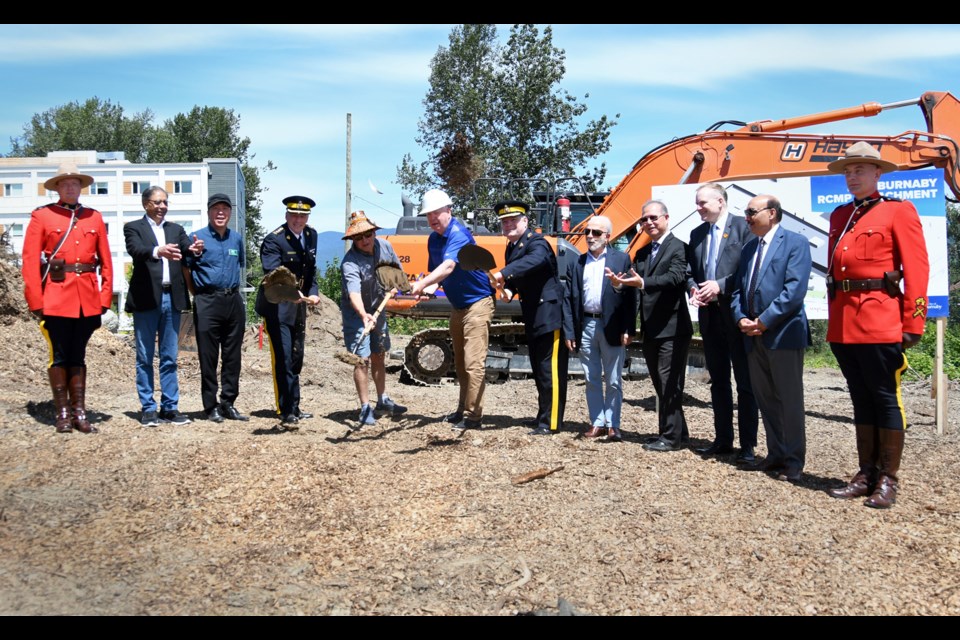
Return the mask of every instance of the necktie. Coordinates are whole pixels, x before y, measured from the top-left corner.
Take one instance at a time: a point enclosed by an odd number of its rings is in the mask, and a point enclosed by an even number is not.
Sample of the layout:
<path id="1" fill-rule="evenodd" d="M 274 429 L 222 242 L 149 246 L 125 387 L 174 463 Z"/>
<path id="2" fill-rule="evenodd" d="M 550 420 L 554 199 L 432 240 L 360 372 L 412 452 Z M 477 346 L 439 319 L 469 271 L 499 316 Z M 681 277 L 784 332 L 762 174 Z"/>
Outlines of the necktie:
<path id="1" fill-rule="evenodd" d="M 649 258 L 649 265 L 652 265 L 655 260 L 660 247 L 660 243 L 655 241 L 651 243 L 651 252 Z"/>
<path id="2" fill-rule="evenodd" d="M 716 280 L 716 265 L 719 240 L 717 232 L 718 227 L 713 223 L 710 228 L 710 243 L 708 259 L 706 267 L 706 280 Z"/>
<path id="3" fill-rule="evenodd" d="M 748 309 L 751 317 L 755 319 L 757 315 L 754 305 L 755 294 L 759 284 L 757 280 L 763 256 L 763 248 L 766 242 L 761 238 L 757 249 L 756 258 L 750 281 L 748 292 Z"/>

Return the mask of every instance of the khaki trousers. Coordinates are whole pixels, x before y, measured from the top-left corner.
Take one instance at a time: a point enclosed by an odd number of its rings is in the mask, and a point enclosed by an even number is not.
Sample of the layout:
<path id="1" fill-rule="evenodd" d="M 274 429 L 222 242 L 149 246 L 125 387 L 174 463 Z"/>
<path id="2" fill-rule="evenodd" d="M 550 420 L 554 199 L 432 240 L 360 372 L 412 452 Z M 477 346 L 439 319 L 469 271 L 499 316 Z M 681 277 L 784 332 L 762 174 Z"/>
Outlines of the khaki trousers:
<path id="1" fill-rule="evenodd" d="M 489 341 L 489 329 L 494 313 L 494 299 L 489 295 L 464 309 L 453 309 L 450 320 L 450 332 L 452 337 L 456 371 L 460 390 L 458 410 L 462 410 L 465 419 L 479 421 L 483 414 L 483 396 L 485 388 L 485 364 Z"/>

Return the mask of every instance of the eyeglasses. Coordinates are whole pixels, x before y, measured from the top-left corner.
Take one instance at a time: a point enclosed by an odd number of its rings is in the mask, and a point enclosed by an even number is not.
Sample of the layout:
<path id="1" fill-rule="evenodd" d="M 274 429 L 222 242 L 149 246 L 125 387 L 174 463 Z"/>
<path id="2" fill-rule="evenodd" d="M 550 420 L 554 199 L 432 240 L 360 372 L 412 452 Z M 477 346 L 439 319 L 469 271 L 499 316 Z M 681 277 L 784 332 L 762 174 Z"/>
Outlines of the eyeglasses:
<path id="1" fill-rule="evenodd" d="M 661 215 L 656 215 L 654 216 L 648 216 L 640 218 L 639 221 L 641 224 L 650 223 L 654 223 L 662 217 Z"/>
<path id="2" fill-rule="evenodd" d="M 164 205 L 168 205 L 168 200 L 150 200 L 146 201 L 156 206 Z"/>
<path id="3" fill-rule="evenodd" d="M 608 233 L 604 230 L 598 229 L 587 229 L 585 233 L 591 235 L 594 237 L 600 237 Z"/>
<path id="4" fill-rule="evenodd" d="M 369 239 L 373 237 L 375 233 L 374 231 L 369 231 L 362 234 L 358 234 L 355 238 L 365 240 Z"/>
<path id="5" fill-rule="evenodd" d="M 747 217 L 752 217 L 758 214 L 763 211 L 768 210 L 774 209 L 774 207 L 764 207 L 764 208 L 753 210 L 755 209 L 748 208 L 744 210 L 744 215 Z"/>

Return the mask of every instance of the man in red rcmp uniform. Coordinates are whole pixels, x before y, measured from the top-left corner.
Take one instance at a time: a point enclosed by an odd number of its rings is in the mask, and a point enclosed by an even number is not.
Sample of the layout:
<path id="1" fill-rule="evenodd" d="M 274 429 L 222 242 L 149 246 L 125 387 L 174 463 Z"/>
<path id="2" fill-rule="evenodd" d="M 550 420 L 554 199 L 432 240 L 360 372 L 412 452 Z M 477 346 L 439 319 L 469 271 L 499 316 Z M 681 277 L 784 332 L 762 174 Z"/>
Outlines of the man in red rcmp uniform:
<path id="1" fill-rule="evenodd" d="M 101 326 L 101 314 L 111 307 L 113 270 L 106 229 L 100 212 L 78 203 L 82 189 L 93 183 L 93 177 L 80 173 L 74 163 L 64 163 L 44 185 L 46 189 L 58 191 L 59 201 L 35 209 L 25 233 L 22 257 L 22 273 L 27 304 L 31 312 L 40 319 L 40 328 L 50 347 L 48 371 L 56 413 L 56 432 L 67 433 L 74 429 L 85 434 L 99 431 L 87 420 L 85 406 L 86 367 L 85 360 L 86 345 L 94 330 Z"/>
<path id="2" fill-rule="evenodd" d="M 920 218 L 913 204 L 879 195 L 878 182 L 882 173 L 896 170 L 898 166 L 882 159 L 878 150 L 865 142 L 858 142 L 847 149 L 843 157 L 827 165 L 830 171 L 844 174 L 853 201 L 834 210 L 830 217 L 829 258 L 827 289 L 829 300 L 828 340 L 846 379 L 854 408 L 859 470 L 845 487 L 830 490 L 831 496 L 842 499 L 866 497 L 865 506 L 883 509 L 892 507 L 896 500 L 899 470 L 907 425 L 901 395 L 900 376 L 907 367 L 905 349 L 918 343 L 922 335 L 927 311 L 928 257 Z"/>

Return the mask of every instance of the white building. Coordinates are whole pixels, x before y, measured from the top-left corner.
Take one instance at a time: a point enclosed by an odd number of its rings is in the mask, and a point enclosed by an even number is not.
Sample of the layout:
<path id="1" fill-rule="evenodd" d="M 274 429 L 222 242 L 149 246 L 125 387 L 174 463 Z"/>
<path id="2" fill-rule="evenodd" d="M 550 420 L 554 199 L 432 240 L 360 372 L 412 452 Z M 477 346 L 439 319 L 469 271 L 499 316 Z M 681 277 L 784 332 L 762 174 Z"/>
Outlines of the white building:
<path id="1" fill-rule="evenodd" d="M 55 174 L 60 163 L 66 161 L 75 162 L 81 172 L 92 176 L 95 182 L 83 190 L 80 203 L 100 211 L 106 224 L 114 267 L 113 292 L 119 303 L 118 309 L 123 310 L 131 260 L 125 249 L 123 225 L 144 215 L 140 194 L 150 186 L 161 186 L 169 195 L 169 207 L 166 219 L 182 225 L 188 234 L 207 225 L 207 198 L 214 193 L 226 193 L 234 203 L 230 227 L 245 241 L 245 183 L 240 164 L 236 159 L 205 159 L 199 163 L 176 163 L 134 164 L 125 160 L 123 152 L 59 151 L 42 158 L 0 158 L 0 221 L 13 249 L 18 255 L 22 253 L 24 233 L 34 209 L 57 200 L 59 194 L 45 190 L 44 183 Z"/>

